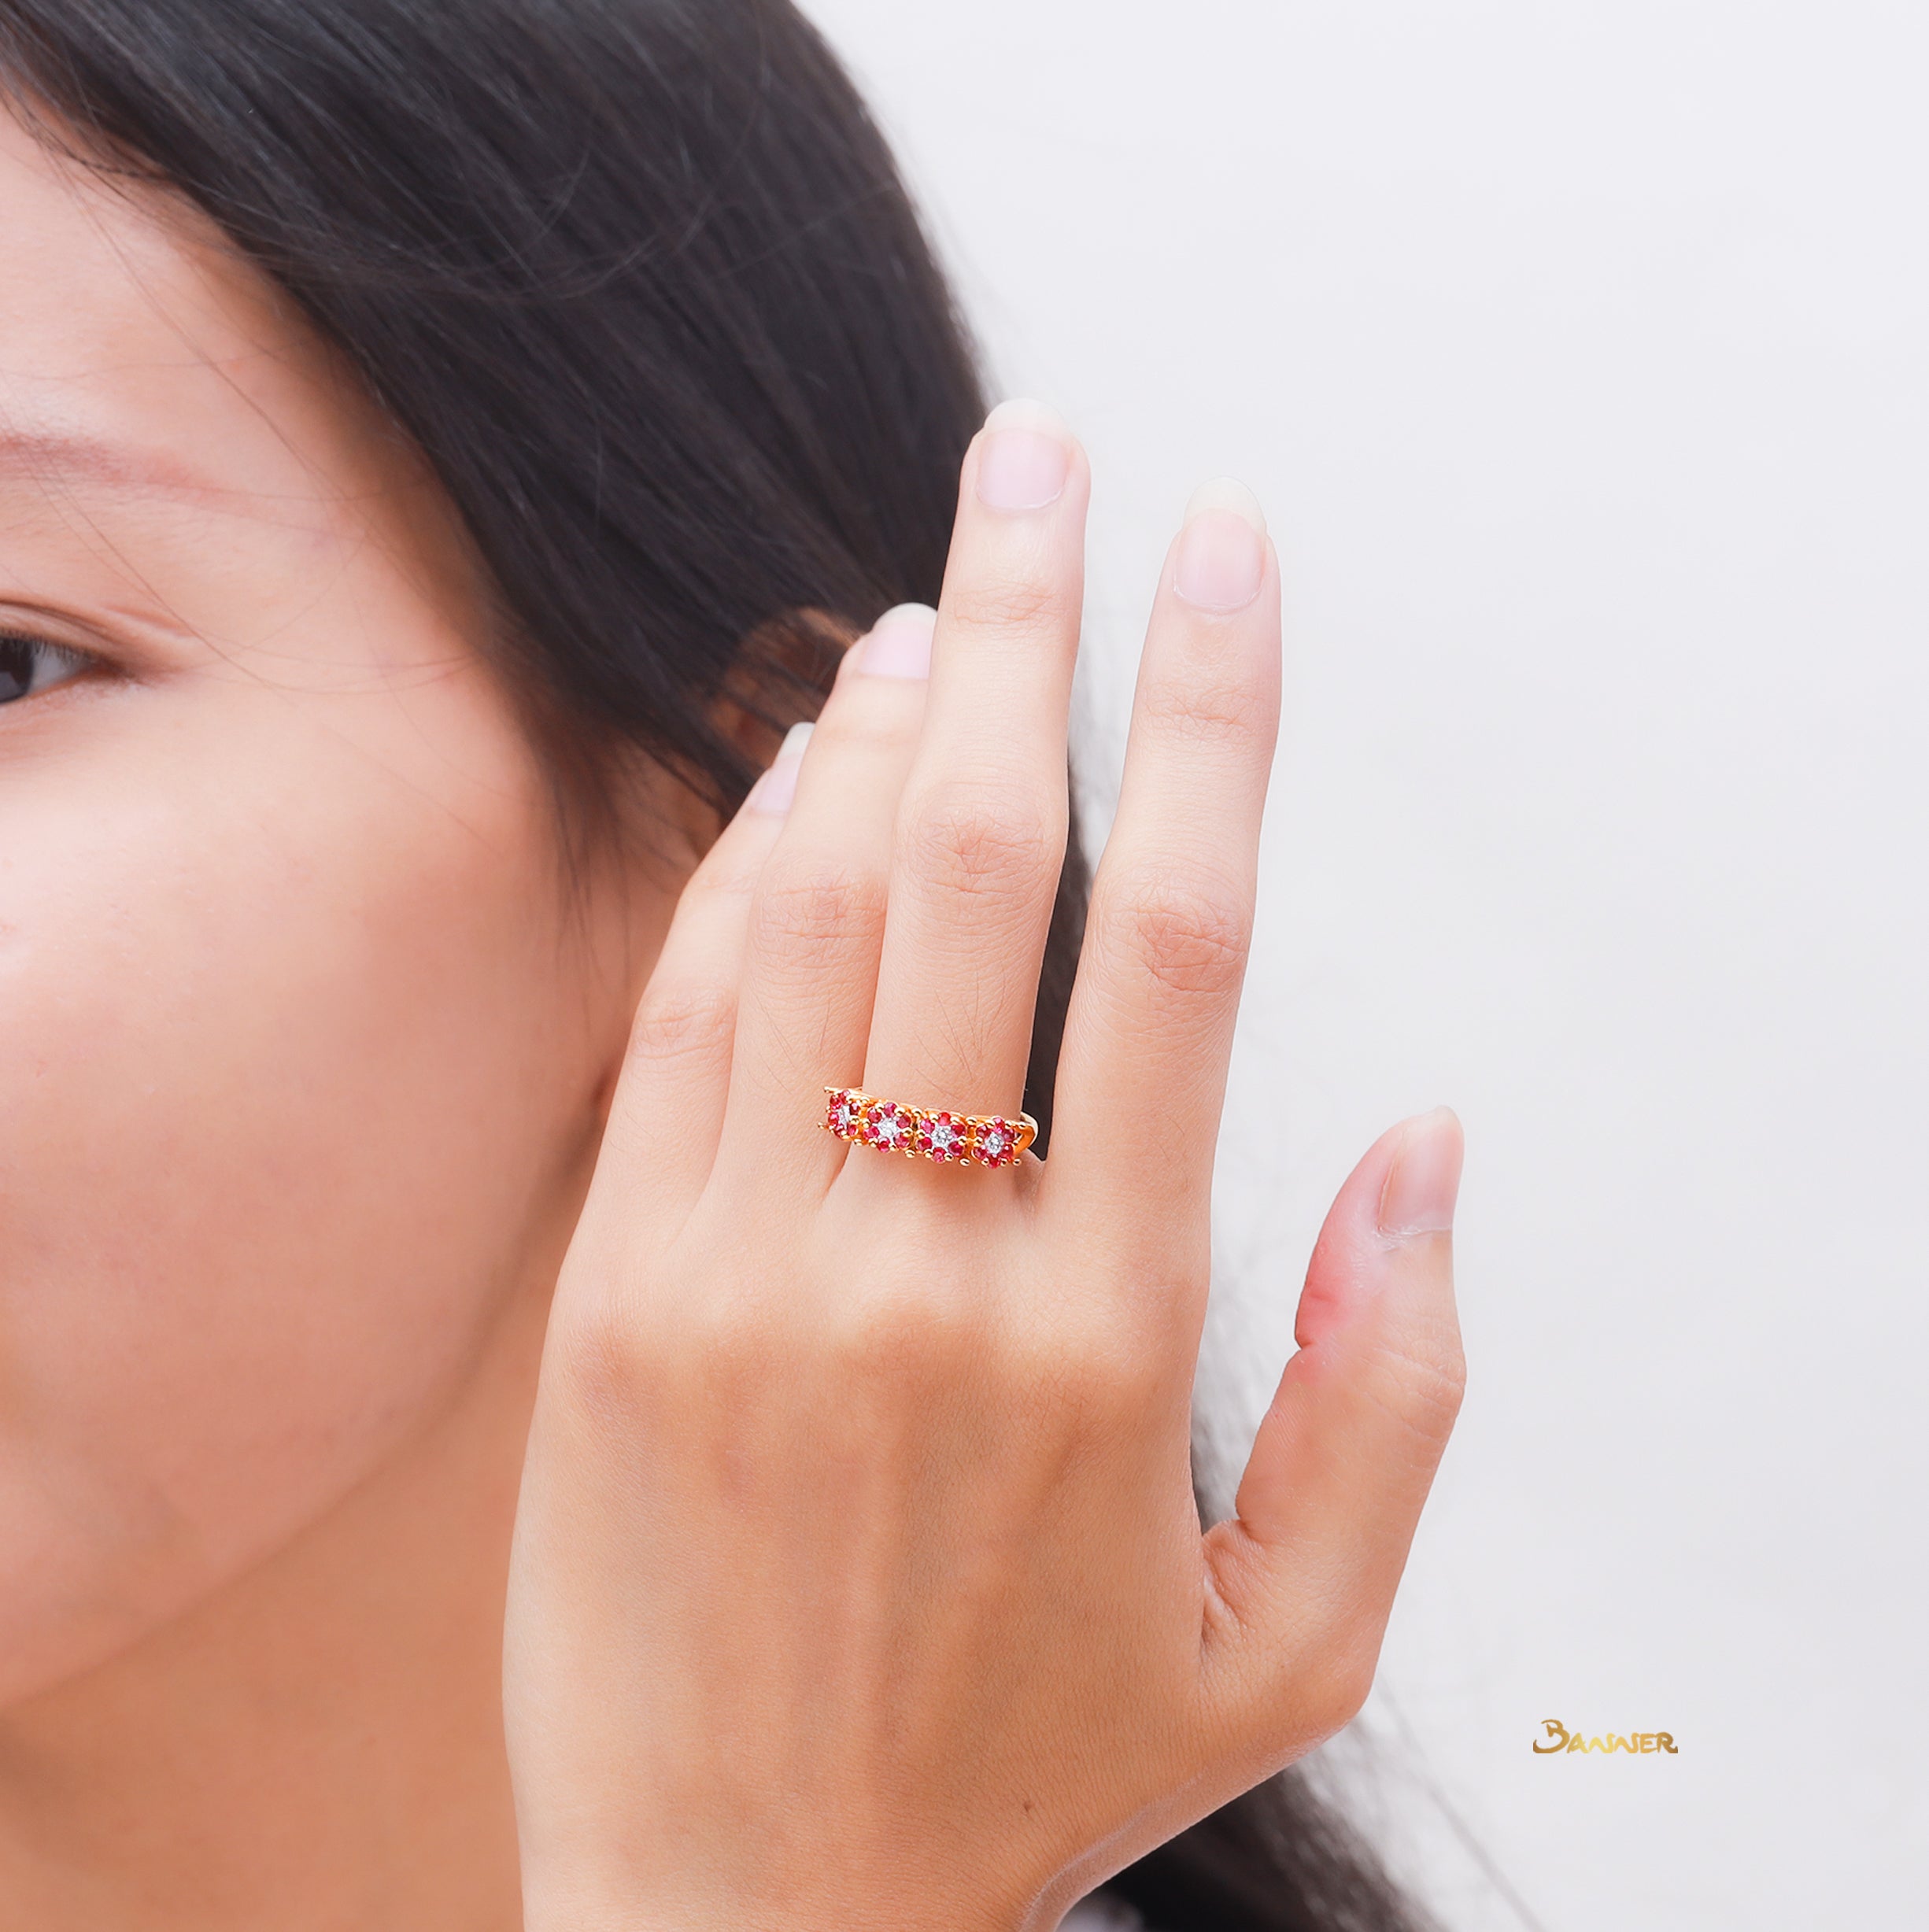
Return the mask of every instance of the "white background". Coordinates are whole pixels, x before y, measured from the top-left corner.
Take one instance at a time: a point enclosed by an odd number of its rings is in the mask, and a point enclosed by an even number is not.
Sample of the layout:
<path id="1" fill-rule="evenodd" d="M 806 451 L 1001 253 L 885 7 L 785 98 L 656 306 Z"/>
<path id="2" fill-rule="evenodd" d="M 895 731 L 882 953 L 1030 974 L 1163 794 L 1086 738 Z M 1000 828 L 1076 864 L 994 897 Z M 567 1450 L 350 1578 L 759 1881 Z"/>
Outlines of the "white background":
<path id="1" fill-rule="evenodd" d="M 1929 9 L 1867 0 L 1420 5 L 1143 0 L 814 0 L 904 157 L 1004 390 L 1055 401 L 1087 440 L 1096 473 L 1082 730 L 1101 822 L 1114 781 L 1132 663 L 1158 561 L 1194 482 L 1231 471 L 1261 493 L 1288 567 L 1288 709 L 1268 822 L 1263 914 L 1222 1158 L 1221 1264 L 1205 1383 L 1219 1413 L 1249 1430 L 1289 1349 L 1292 1299 L 1320 1215 L 1347 1169 L 1386 1124 L 1443 1099 L 1460 1110 L 1469 1142 L 1458 1247 L 1470 1384 L 1359 1730 L 1380 1742 L 1368 1814 L 1450 1926 L 1676 1932 L 1929 1924 L 1929 1670 L 1925 1668 L 1925 795 L 1929 689 Z M 1679 1757 L 1533 1757 L 1543 1717 L 1591 1731 L 1669 1729 Z"/>

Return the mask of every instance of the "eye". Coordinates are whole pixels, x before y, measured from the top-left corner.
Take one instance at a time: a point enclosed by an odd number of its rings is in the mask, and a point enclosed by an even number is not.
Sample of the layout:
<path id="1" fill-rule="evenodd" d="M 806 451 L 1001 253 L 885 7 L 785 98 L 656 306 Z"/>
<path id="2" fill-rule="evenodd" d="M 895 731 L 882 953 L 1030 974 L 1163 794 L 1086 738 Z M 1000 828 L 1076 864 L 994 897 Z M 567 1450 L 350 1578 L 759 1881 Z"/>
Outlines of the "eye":
<path id="1" fill-rule="evenodd" d="M 37 637 L 16 633 L 0 631 L 0 706 L 28 696 L 86 672 L 93 661 L 86 654 Z"/>

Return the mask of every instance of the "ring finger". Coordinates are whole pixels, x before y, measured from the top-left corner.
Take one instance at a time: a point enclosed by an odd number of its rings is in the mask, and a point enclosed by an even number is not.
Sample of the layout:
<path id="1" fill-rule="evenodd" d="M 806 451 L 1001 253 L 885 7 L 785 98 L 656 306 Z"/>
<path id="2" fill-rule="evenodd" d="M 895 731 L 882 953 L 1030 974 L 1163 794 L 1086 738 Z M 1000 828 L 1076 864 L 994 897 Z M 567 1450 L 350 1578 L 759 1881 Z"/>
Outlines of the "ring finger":
<path id="1" fill-rule="evenodd" d="M 765 864 L 752 899 L 719 1168 L 741 1161 L 755 1166 L 760 1184 L 786 1173 L 807 1186 L 826 1187 L 846 1150 L 843 1143 L 815 1130 L 824 1114 L 824 1085 L 859 1082 L 885 923 L 893 813 L 919 737 L 935 615 L 927 606 L 897 606 L 848 652 L 798 766 L 786 822 Z"/>

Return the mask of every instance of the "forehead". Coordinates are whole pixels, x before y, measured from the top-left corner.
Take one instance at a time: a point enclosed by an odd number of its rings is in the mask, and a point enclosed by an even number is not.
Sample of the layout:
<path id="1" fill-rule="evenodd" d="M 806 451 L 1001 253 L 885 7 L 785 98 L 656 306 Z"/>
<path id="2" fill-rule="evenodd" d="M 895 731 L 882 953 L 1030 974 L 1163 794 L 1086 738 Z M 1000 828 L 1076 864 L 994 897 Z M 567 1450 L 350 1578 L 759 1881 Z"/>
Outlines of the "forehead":
<path id="1" fill-rule="evenodd" d="M 103 488 L 343 501 L 365 494 L 376 471 L 392 471 L 401 454 L 371 408 L 279 290 L 235 253 L 207 216 L 172 196 L 111 180 L 53 153 L 12 115 L 0 111 L 0 459 L 11 469 Z"/>

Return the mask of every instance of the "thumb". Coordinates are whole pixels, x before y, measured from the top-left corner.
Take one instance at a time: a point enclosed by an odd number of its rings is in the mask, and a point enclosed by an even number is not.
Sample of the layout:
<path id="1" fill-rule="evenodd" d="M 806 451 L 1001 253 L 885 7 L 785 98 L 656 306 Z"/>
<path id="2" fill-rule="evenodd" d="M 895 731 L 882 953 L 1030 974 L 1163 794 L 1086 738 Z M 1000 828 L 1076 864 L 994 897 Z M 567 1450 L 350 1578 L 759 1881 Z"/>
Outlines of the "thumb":
<path id="1" fill-rule="evenodd" d="M 1465 1376 L 1452 1280 L 1451 1227 L 1465 1147 L 1459 1119 L 1444 1106 L 1390 1129 L 1362 1159 L 1338 1194 L 1315 1247 L 1299 1306 L 1292 1356 L 1259 1430 L 1236 1499 L 1236 1516 L 1206 1536 L 1208 1573 L 1221 1613 L 1207 1631 L 1224 1688 L 1245 1716 L 1301 1750 L 1349 1720 L 1364 1701 L 1415 1527 L 1460 1405 Z"/>

